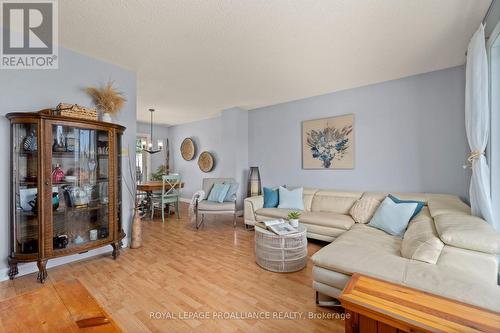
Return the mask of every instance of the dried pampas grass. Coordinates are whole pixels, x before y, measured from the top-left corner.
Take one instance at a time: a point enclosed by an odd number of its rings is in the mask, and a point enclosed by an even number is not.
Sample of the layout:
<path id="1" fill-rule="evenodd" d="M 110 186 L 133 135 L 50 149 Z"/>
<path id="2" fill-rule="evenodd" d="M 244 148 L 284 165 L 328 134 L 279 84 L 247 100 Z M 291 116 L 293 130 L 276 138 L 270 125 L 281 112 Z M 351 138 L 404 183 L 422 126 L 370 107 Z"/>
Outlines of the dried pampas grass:
<path id="1" fill-rule="evenodd" d="M 122 93 L 116 90 L 113 86 L 113 82 L 111 81 L 101 88 L 91 87 L 86 88 L 85 91 L 91 96 L 96 107 L 104 112 L 112 114 L 116 114 L 125 104 L 126 100 Z"/>

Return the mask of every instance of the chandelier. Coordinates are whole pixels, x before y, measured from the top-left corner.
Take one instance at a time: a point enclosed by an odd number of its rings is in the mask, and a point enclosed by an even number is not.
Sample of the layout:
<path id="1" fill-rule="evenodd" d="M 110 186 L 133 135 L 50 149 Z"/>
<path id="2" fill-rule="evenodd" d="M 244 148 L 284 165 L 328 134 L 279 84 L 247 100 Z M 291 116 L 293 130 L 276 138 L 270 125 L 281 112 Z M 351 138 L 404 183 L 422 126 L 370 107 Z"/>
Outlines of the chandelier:
<path id="1" fill-rule="evenodd" d="M 143 143 L 142 148 L 143 151 L 148 153 L 150 154 L 154 154 L 159 152 L 162 151 L 163 147 L 163 141 L 159 140 L 157 142 L 157 149 L 153 149 L 153 114 L 155 110 L 156 109 L 149 109 L 149 110 L 151 114 L 150 119 L 151 117 L 150 126 L 150 142 L 148 143 Z"/>

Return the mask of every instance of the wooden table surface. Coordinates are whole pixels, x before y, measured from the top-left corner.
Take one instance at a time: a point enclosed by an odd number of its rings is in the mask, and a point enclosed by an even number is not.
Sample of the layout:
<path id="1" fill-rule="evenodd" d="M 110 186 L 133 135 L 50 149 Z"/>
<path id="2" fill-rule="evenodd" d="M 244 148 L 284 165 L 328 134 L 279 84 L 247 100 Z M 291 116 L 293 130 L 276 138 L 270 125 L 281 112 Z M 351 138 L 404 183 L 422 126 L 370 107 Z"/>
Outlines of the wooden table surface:
<path id="1" fill-rule="evenodd" d="M 161 181 L 147 181 L 149 182 L 138 183 L 137 186 L 137 190 L 139 191 L 150 192 L 157 191 L 161 191 L 163 186 L 163 182 Z M 182 182 L 181 181 L 180 186 L 182 188 L 184 187 L 184 183 Z M 166 185 L 168 188 L 168 183 Z"/>
<path id="2" fill-rule="evenodd" d="M 411 288 L 358 274 L 354 274 L 340 297 L 343 307 L 351 314 L 351 318 L 346 321 L 346 333 L 353 332 L 367 333 L 372 332 L 457 332 L 463 333 L 468 332 L 500 332 L 500 313 L 498 313 Z"/>
<path id="3" fill-rule="evenodd" d="M 99 305 L 82 284 L 77 279 L 71 279 L 52 284 L 47 284 L 40 288 L 33 291 L 10 298 L 0 302 L 0 332 L 6 332 L 113 332 L 122 332 L 113 320 Z"/>

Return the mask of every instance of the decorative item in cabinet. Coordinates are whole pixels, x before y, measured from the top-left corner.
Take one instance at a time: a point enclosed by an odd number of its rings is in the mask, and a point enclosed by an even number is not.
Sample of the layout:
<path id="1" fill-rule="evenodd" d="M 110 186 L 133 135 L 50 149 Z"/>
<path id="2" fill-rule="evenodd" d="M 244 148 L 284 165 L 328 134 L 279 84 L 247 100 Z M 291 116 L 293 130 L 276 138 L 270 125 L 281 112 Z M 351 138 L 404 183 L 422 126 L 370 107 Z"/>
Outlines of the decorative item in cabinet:
<path id="1" fill-rule="evenodd" d="M 29 135 L 26 136 L 23 141 L 23 147 L 24 151 L 29 152 L 36 152 L 38 149 L 36 131 L 34 130 L 32 130 Z"/>
<path id="2" fill-rule="evenodd" d="M 80 253 L 103 246 L 113 246 L 113 259 L 118 257 L 122 239 L 126 236 L 122 228 L 121 195 L 121 140 L 125 127 L 112 123 L 104 123 L 92 120 L 65 117 L 62 112 L 58 114 L 49 110 L 37 112 L 10 113 L 6 115 L 11 125 L 11 192 L 9 196 L 11 201 L 10 235 L 9 276 L 12 280 L 18 273 L 17 266 L 19 262 L 36 262 L 39 269 L 38 280 L 43 283 L 47 277 L 46 263 L 53 258 Z M 100 154 L 107 154 L 106 158 L 101 158 Z"/>
<path id="3" fill-rule="evenodd" d="M 57 127 L 56 125 L 56 132 L 53 143 L 52 148 L 53 152 L 62 152 L 66 151 L 64 134 L 63 131 L 63 126 L 58 125 Z"/>
<path id="4" fill-rule="evenodd" d="M 54 115 L 59 115 L 59 116 L 75 118 L 81 119 L 85 119 L 97 121 L 97 110 L 89 108 L 77 105 L 77 104 L 60 103 L 57 107 L 58 108 L 54 111 Z"/>
<path id="5" fill-rule="evenodd" d="M 65 179 L 65 175 L 64 172 L 61 167 L 60 164 L 56 164 L 56 166 L 52 172 L 52 182 L 55 183 L 61 183 Z"/>

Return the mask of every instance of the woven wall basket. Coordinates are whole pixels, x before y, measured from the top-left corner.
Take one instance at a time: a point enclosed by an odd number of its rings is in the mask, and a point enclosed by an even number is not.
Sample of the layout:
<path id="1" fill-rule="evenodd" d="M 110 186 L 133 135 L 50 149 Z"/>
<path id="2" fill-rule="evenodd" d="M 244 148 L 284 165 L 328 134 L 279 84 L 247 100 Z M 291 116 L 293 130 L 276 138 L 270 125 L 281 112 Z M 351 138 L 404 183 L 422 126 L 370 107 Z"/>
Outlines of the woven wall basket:
<path id="1" fill-rule="evenodd" d="M 214 167 L 214 160 L 213 156 L 209 152 L 205 151 L 200 154 L 200 155 L 198 159 L 198 165 L 201 171 L 205 172 L 206 173 L 211 172 Z"/>
<path id="2" fill-rule="evenodd" d="M 196 150 L 195 145 L 192 139 L 190 138 L 185 138 L 181 144 L 181 149 L 180 147 L 182 157 L 187 161 L 188 161 L 192 160 L 195 156 Z"/>

